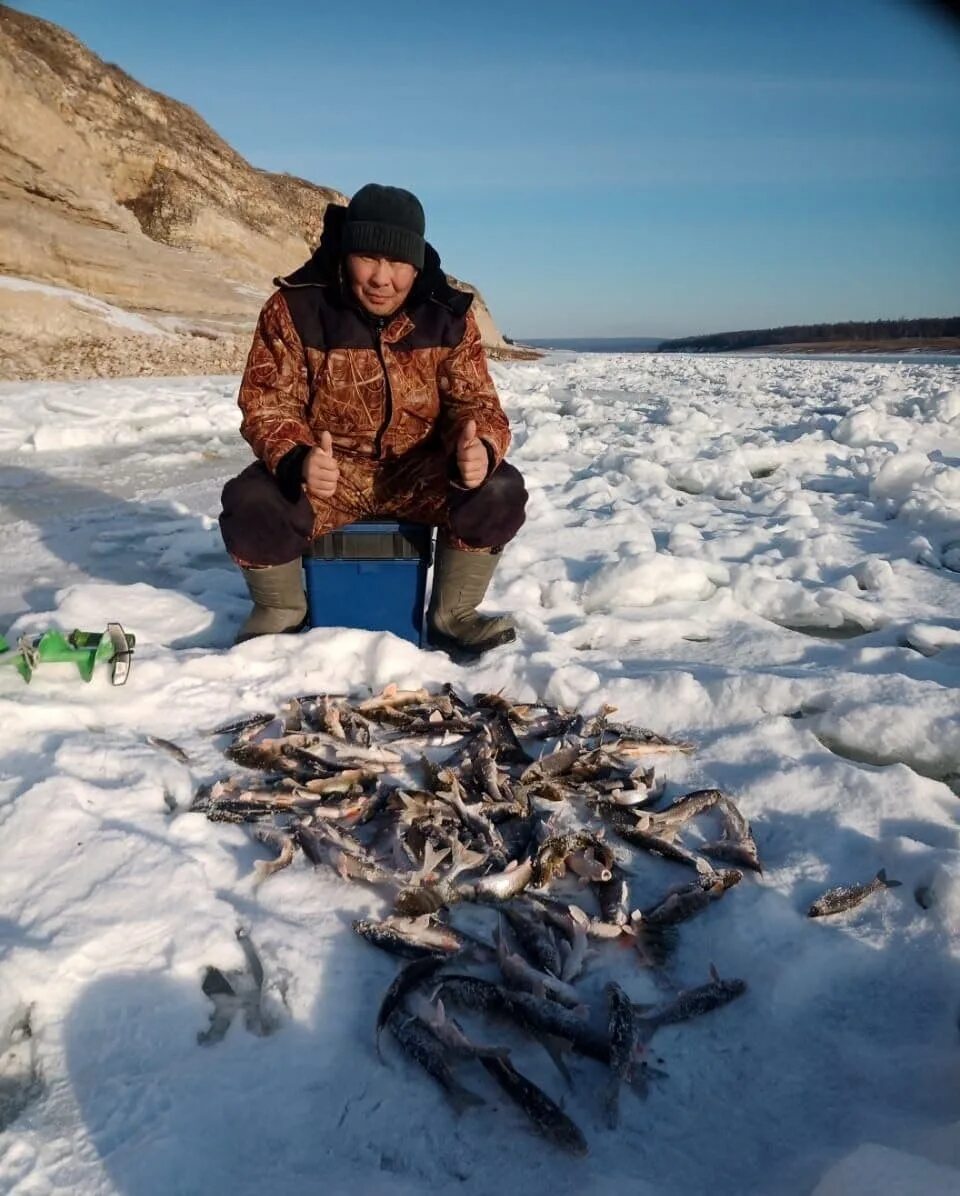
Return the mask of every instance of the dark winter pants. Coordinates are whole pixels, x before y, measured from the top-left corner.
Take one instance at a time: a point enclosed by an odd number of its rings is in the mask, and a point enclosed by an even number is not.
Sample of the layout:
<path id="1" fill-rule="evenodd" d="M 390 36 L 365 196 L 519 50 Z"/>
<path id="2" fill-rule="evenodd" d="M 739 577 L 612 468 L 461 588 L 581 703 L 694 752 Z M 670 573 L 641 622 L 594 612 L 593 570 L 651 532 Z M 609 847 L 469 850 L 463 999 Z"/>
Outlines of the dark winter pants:
<path id="1" fill-rule="evenodd" d="M 226 549 L 240 566 L 266 566 L 283 564 L 301 556 L 312 540 L 332 530 L 363 518 L 397 519 L 439 527 L 446 532 L 452 547 L 475 551 L 501 547 L 516 535 L 523 523 L 527 495 L 520 472 L 505 462 L 477 489 L 467 490 L 451 485 L 448 460 L 443 453 L 416 451 L 391 463 L 347 457 L 339 458 L 340 478 L 336 493 L 328 500 L 309 498 L 303 492 L 295 503 L 284 498 L 272 474 L 258 460 L 224 486 L 220 525 Z"/>

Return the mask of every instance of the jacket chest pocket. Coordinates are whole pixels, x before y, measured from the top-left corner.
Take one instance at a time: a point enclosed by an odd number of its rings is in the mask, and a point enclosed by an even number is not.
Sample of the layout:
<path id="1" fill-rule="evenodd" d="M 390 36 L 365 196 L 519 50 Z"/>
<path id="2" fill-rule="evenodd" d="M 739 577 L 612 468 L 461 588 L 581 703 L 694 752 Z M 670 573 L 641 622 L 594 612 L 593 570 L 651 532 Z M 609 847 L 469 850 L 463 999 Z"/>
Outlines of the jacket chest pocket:
<path id="1" fill-rule="evenodd" d="M 439 415 L 440 405 L 436 388 L 429 388 L 422 385 L 411 390 L 404 395 L 404 406 L 412 414 L 424 419 L 434 419 Z"/>
<path id="2" fill-rule="evenodd" d="M 421 422 L 433 422 L 439 417 L 441 408 L 436 353 L 430 350 L 394 350 L 387 359 L 391 372 L 393 401 L 395 409 Z"/>
<path id="3" fill-rule="evenodd" d="M 335 349 L 326 351 L 322 365 L 314 374 L 311 410 L 311 423 L 315 426 L 326 422 L 333 435 L 361 435 L 376 430 L 383 421 L 386 409 L 386 387 L 384 373 L 375 351 L 364 349 Z"/>

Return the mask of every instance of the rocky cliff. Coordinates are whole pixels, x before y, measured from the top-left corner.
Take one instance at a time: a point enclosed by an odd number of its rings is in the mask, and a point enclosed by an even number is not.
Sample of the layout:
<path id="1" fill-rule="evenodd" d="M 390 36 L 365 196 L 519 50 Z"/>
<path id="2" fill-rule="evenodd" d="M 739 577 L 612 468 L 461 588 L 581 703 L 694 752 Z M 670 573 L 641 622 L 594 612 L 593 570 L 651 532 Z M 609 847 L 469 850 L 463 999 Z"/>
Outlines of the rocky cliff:
<path id="1" fill-rule="evenodd" d="M 140 85 L 119 67 L 104 62 L 62 28 L 0 4 L 0 378 L 69 377 L 139 373 L 234 372 L 242 367 L 256 314 L 274 276 L 300 264 L 318 241 L 327 204 L 347 201 L 340 192 L 295 177 L 258 170 L 238 154 L 188 106 Z M 487 344 L 495 354 L 509 351 L 478 296 L 479 313 Z"/>

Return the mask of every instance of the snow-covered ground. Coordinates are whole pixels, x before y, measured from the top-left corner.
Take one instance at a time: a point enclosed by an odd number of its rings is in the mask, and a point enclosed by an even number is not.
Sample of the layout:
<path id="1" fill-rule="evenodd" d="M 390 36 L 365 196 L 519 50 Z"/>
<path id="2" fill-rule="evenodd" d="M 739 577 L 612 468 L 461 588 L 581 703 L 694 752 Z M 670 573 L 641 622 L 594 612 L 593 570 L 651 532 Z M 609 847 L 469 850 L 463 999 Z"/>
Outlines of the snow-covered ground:
<path id="1" fill-rule="evenodd" d="M 469 670 L 387 636 L 342 629 L 228 647 L 246 604 L 241 579 L 225 557 L 216 526 L 220 485 L 244 464 L 231 377 L 0 386 L 0 632 L 121 623 L 138 634 L 133 677 L 122 690 L 50 665 L 27 688 L 9 668 L 0 672 L 0 1032 L 29 1006 L 34 1034 L 2 1060 L 0 1109 L 24 1108 L 0 1140 L 0 1191 L 100 1195 L 464 1192 L 804 1194 L 844 1157 L 869 1142 L 821 1191 L 879 1191 L 893 1151 L 915 1154 L 916 1193 L 946 1190 L 960 1161 L 960 937 L 960 366 L 554 354 L 541 361 L 495 367 L 531 496 L 528 525 L 504 557 L 490 601 L 517 614 L 521 642 Z M 655 1043 L 669 1073 L 643 1104 L 625 1096 L 620 1131 L 603 1128 L 598 1067 L 577 1063 L 566 1107 L 591 1142 L 586 1160 L 556 1156 L 486 1087 L 490 1107 L 456 1118 L 432 1083 L 391 1050 L 387 1068 L 373 1054 L 374 1010 L 397 965 L 352 935 L 350 919 L 381 909 L 373 893 L 299 862 L 256 889 L 252 863 L 265 854 L 245 830 L 170 811 L 223 766 L 203 728 L 303 692 L 361 690 L 394 681 L 543 698 L 592 711 L 609 701 L 622 718 L 697 742 L 694 756 L 664 763 L 670 792 L 712 784 L 731 792 L 751 821 L 766 869 L 684 928 L 672 978 L 702 984 L 711 965 L 750 984 L 744 998 L 710 1017 L 662 1031 Z M 199 986 L 205 966 L 242 967 L 236 927 L 244 926 L 263 958 L 280 1029 L 260 1038 L 237 1022 L 218 1046 L 197 1046 L 211 1009 Z M 809 921 L 806 906 L 829 885 L 870 879 L 881 866 L 902 884 L 839 918 Z M 626 951 L 616 976 L 637 1001 L 651 999 L 652 982 Z M 192 755 L 189 769 L 147 745 L 148 734 L 175 740 Z M 658 863 L 654 888 L 684 878 Z M 533 1075 L 560 1096 L 548 1063 Z"/>

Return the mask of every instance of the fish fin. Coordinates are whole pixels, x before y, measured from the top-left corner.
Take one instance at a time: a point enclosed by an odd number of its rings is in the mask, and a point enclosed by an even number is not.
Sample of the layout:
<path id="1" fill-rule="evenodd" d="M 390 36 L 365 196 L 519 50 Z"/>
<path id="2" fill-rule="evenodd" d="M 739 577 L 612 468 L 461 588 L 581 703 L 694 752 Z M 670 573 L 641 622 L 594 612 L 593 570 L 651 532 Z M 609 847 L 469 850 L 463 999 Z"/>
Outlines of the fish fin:
<path id="1" fill-rule="evenodd" d="M 571 919 L 580 927 L 587 929 L 590 925 L 590 919 L 588 914 L 580 906 L 570 903 L 567 907 Z"/>
<path id="2" fill-rule="evenodd" d="M 558 949 L 561 959 L 561 966 L 559 979 L 568 982 L 571 978 L 569 974 L 569 963 L 570 957 L 573 951 L 573 945 L 563 939 L 558 945 Z"/>
<path id="3" fill-rule="evenodd" d="M 605 1118 L 608 1129 L 615 1130 L 619 1125 L 619 1106 L 620 1078 L 615 1074 L 610 1077 L 604 1101 Z"/>
<path id="4" fill-rule="evenodd" d="M 447 1096 L 455 1112 L 458 1116 L 468 1109 L 483 1106 L 487 1103 L 483 1098 L 460 1085 L 447 1089 Z"/>
<path id="5" fill-rule="evenodd" d="M 627 1081 L 631 1090 L 636 1097 L 641 1100 L 646 1100 L 649 1095 L 649 1085 L 647 1077 L 645 1073 L 631 1073 Z"/>
<path id="6" fill-rule="evenodd" d="M 664 964 L 675 948 L 679 938 L 677 927 L 669 925 L 651 925 L 643 921 L 642 918 L 633 921 L 631 928 L 624 928 L 633 938 L 633 945 L 644 966 L 655 967 Z M 626 946 L 630 945 L 628 940 Z"/>
<path id="7" fill-rule="evenodd" d="M 471 850 L 457 838 L 451 841 L 452 863 L 457 873 L 474 869 L 478 867 L 485 862 L 486 856 L 484 852 Z"/>
<path id="8" fill-rule="evenodd" d="M 430 874 L 434 872 L 438 865 L 444 861 L 450 854 L 450 848 L 437 849 L 429 840 L 425 845 L 422 866 L 416 875 L 419 882 L 424 882 Z"/>
<path id="9" fill-rule="evenodd" d="M 886 888 L 899 887 L 903 884 L 899 880 L 888 879 L 885 868 L 881 868 L 877 874 L 877 878 Z"/>
<path id="10" fill-rule="evenodd" d="M 459 863 L 461 871 L 472 870 L 479 867 L 486 861 L 487 852 L 470 850 L 465 847 L 463 847 Z"/>
<path id="11" fill-rule="evenodd" d="M 720 982 L 721 978 L 719 973 L 713 963 L 711 962 L 709 970 L 711 978 L 714 982 Z"/>
<path id="12" fill-rule="evenodd" d="M 566 1084 L 569 1088 L 573 1088 L 572 1077 L 562 1056 L 564 1048 L 569 1046 L 566 1041 L 558 1036 L 545 1033 L 537 1033 L 533 1035 L 543 1047 Z"/>

